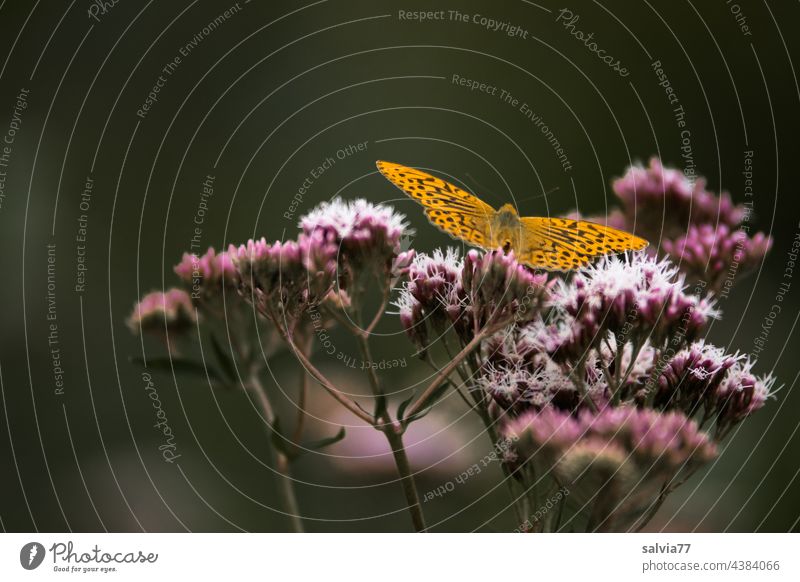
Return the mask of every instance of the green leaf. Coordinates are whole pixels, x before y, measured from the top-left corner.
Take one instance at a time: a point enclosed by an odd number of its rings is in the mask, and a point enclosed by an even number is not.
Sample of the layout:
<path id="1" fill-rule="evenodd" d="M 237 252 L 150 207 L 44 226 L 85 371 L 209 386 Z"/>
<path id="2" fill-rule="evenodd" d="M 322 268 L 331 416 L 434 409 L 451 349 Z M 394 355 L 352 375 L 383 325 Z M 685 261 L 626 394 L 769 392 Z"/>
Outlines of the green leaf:
<path id="1" fill-rule="evenodd" d="M 451 385 L 451 381 L 444 381 L 430 397 L 425 409 L 410 417 L 404 419 L 403 424 L 406 426 L 412 422 L 419 420 L 431 412 L 436 403 L 440 400 L 447 390 Z"/>
<path id="2" fill-rule="evenodd" d="M 234 384 L 238 383 L 238 379 L 235 364 L 230 355 L 220 344 L 214 334 L 211 334 L 211 340 L 213 351 L 222 371 L 230 382 Z"/>
<path id="3" fill-rule="evenodd" d="M 398 420 L 402 423 L 404 414 L 406 409 L 410 405 L 416 394 L 416 391 L 412 391 L 412 393 L 406 400 L 402 401 L 398 407 L 397 412 L 397 416 Z"/>
<path id="4" fill-rule="evenodd" d="M 221 380 L 217 371 L 211 367 L 205 366 L 201 363 L 188 359 L 177 357 L 148 358 L 146 362 L 142 357 L 132 357 L 129 361 L 147 370 L 152 370 L 171 373 L 173 369 L 176 374 L 180 374 L 204 378 L 208 377 L 214 380 Z"/>
<path id="5" fill-rule="evenodd" d="M 340 426 L 340 429 L 334 436 L 325 438 L 315 441 L 310 442 L 304 445 L 305 448 L 313 450 L 319 450 L 334 444 L 344 439 L 346 434 L 345 428 Z"/>

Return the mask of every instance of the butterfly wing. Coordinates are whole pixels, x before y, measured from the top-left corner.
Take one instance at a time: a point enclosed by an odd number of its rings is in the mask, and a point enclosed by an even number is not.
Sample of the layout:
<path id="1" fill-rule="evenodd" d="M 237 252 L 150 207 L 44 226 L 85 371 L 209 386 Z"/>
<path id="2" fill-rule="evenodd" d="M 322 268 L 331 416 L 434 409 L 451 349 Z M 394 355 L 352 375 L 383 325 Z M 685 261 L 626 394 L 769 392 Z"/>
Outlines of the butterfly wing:
<path id="1" fill-rule="evenodd" d="M 532 267 L 564 271 L 574 269 L 587 265 L 594 259 L 604 255 L 644 249 L 649 244 L 646 240 L 623 231 L 596 223 L 560 218 L 532 217 L 522 217 L 524 235 L 522 244 L 515 251 L 518 260 Z"/>
<path id="2" fill-rule="evenodd" d="M 398 164 L 379 160 L 376 164 L 381 174 L 410 197 L 419 202 L 425 209 L 426 216 L 432 224 L 453 237 L 484 248 L 489 246 L 490 222 L 496 211 L 490 206 L 471 194 L 445 181 L 424 172 Z"/>

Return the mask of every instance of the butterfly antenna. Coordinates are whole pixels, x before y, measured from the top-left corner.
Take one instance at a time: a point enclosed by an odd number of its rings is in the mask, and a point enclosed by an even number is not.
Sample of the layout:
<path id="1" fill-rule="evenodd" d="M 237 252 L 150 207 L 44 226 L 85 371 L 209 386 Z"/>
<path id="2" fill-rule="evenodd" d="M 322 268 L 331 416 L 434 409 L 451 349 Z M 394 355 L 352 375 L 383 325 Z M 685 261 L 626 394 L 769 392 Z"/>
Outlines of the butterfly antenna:
<path id="1" fill-rule="evenodd" d="M 541 194 L 533 195 L 522 198 L 516 199 L 517 204 L 527 201 L 545 197 L 554 192 L 560 189 L 558 185 Z M 464 174 L 473 184 L 477 186 L 479 192 L 484 192 L 496 197 L 494 192 L 483 185 L 469 173 Z"/>
<path id="2" fill-rule="evenodd" d="M 545 192 L 541 194 L 533 195 L 518 199 L 517 200 L 518 203 L 545 197 L 561 188 L 558 185 Z"/>
<path id="3" fill-rule="evenodd" d="M 465 175 L 472 183 L 478 187 L 478 192 L 484 192 L 493 196 L 495 196 L 495 192 L 489 189 L 482 184 L 470 174 L 466 173 Z"/>

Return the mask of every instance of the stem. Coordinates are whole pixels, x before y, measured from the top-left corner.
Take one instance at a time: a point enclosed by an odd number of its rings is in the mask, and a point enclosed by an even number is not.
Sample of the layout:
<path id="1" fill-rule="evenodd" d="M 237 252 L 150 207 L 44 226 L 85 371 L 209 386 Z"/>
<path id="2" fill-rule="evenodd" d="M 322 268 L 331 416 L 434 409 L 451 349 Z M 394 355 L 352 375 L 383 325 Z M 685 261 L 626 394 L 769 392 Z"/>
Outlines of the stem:
<path id="1" fill-rule="evenodd" d="M 365 337 L 372 333 L 382 317 L 388 301 L 390 293 L 390 286 L 388 285 L 384 287 L 381 303 L 369 325 L 362 332 Z"/>
<path id="2" fill-rule="evenodd" d="M 607 365 L 600 354 L 598 354 L 598 359 L 600 363 L 602 372 L 605 379 L 609 387 L 613 394 L 615 390 L 614 383 L 611 373 Z"/>
<path id="3" fill-rule="evenodd" d="M 617 344 L 616 350 L 614 354 L 614 374 L 615 378 L 614 389 L 615 393 L 619 391 L 621 384 L 620 378 L 621 374 L 622 361 L 624 352 L 624 344 L 621 345 Z"/>
<path id="4" fill-rule="evenodd" d="M 699 469 L 700 465 L 696 465 L 687 470 L 679 481 L 675 481 L 678 476 L 677 471 L 672 477 L 666 481 L 662 487 L 658 498 L 644 516 L 641 522 L 635 531 L 639 532 L 646 526 L 655 515 L 662 505 L 667 496 L 683 484 Z"/>
<path id="5" fill-rule="evenodd" d="M 301 534 L 304 530 L 294 488 L 294 482 L 290 474 L 289 459 L 286 454 L 273 446 L 276 462 L 276 470 L 280 476 L 278 480 L 278 487 L 285 512 L 290 521 L 292 531 Z M 269 428 L 273 430 L 275 418 L 274 412 L 266 392 L 259 378 L 259 365 L 252 365 L 247 384 L 256 395 Z"/>
<path id="6" fill-rule="evenodd" d="M 279 491 L 285 510 L 288 515 L 291 525 L 292 532 L 303 534 L 304 530 L 294 489 L 293 478 L 292 480 L 288 457 L 279 451 L 276 451 L 276 465 L 277 469 L 282 476 L 279 480 Z"/>
<path id="7" fill-rule="evenodd" d="M 631 356 L 631 360 L 624 374 L 617 382 L 612 402 L 618 404 L 620 400 L 623 386 L 628 379 L 634 368 L 642 348 L 644 342 L 639 343 L 641 344 L 632 347 Z M 621 367 L 621 357 L 618 366 Z"/>
<path id="8" fill-rule="evenodd" d="M 573 373 L 569 374 L 581 398 L 581 402 L 585 402 L 592 412 L 597 413 L 598 411 L 597 407 L 593 400 L 589 396 L 584 382 L 585 376 L 585 358 L 583 356 L 573 369 Z"/>
<path id="9" fill-rule="evenodd" d="M 412 419 L 417 414 L 426 406 L 431 397 L 440 386 L 447 380 L 449 376 L 467 356 L 469 356 L 492 331 L 488 325 L 478 332 L 470 342 L 443 368 L 439 374 L 417 400 L 410 407 L 405 418 Z"/>
<path id="10" fill-rule="evenodd" d="M 639 532 L 651 521 L 662 505 L 668 493 L 667 483 L 665 483 L 656 501 L 646 513 L 634 532 Z"/>
<path id="11" fill-rule="evenodd" d="M 372 366 L 372 360 L 371 351 L 369 345 L 368 336 L 358 334 L 357 337 L 361 353 L 367 367 L 367 373 L 373 394 L 376 398 L 375 421 L 379 420 L 384 423 L 392 422 L 388 415 L 386 403 L 386 398 L 379 381 L 376 370 Z M 380 428 L 376 422 L 376 428 Z"/>
<path id="12" fill-rule="evenodd" d="M 337 308 L 324 305 L 325 311 L 345 328 L 354 334 L 358 334 L 360 331 L 348 318 L 346 313 L 343 308 L 341 313 Z"/>
<path id="13" fill-rule="evenodd" d="M 516 518 L 519 524 L 524 523 L 526 517 L 519 505 L 519 498 L 514 489 L 514 480 L 510 471 L 506 463 L 501 460 L 499 460 L 504 477 L 504 481 L 511 499 Z M 480 403 L 476 403 L 478 413 L 484 423 L 488 435 L 494 448 L 499 440 L 496 429 L 487 412 L 485 407 L 481 407 Z"/>
<path id="14" fill-rule="evenodd" d="M 306 409 L 305 411 L 308 389 L 308 374 L 304 371 L 302 374 L 298 397 L 297 408 L 298 409 L 294 432 L 293 433 L 293 440 L 295 444 L 299 444 L 301 440 L 304 427 L 304 423 L 306 415 Z M 312 340 L 309 338 L 306 345 L 306 353 L 310 353 L 311 349 Z"/>
<path id="15" fill-rule="evenodd" d="M 558 512 L 556 516 L 555 524 L 552 530 L 554 532 L 558 532 L 560 528 L 561 520 L 562 519 L 564 506 L 566 503 L 562 492 L 562 497 L 558 503 Z M 558 490 L 561 491 L 561 489 Z"/>
<path id="16" fill-rule="evenodd" d="M 402 434 L 398 429 L 393 426 L 388 426 L 382 429 L 391 447 L 397 469 L 399 473 L 409 512 L 416 532 L 424 532 L 426 527 L 414 479 L 402 438 Z"/>
<path id="17" fill-rule="evenodd" d="M 375 428 L 383 432 L 386 437 L 392 451 L 394 459 L 415 531 L 420 532 L 424 531 L 426 527 L 415 482 L 402 437 L 403 427 L 393 422 L 387 406 L 387 400 L 376 371 L 372 366 L 372 357 L 369 342 L 371 332 L 382 316 L 388 296 L 388 288 L 385 288 L 381 305 L 369 326 L 356 335 L 358 340 L 363 359 L 367 362 L 368 374 L 373 393 L 376 399 L 375 418 Z M 358 315 L 358 323 L 361 328 L 361 311 Z"/>
<path id="18" fill-rule="evenodd" d="M 553 527 L 553 523 L 556 516 L 555 512 L 556 508 L 555 506 L 560 506 L 564 498 L 560 498 L 554 502 L 554 507 L 551 508 L 544 517 L 543 522 L 543 532 L 550 533 L 554 531 Z M 549 491 L 547 501 L 552 500 L 560 490 L 560 487 L 556 481 L 556 490 L 551 493 Z"/>
<path id="19" fill-rule="evenodd" d="M 280 326 L 278 321 L 274 320 L 277 328 L 286 343 L 303 366 L 332 397 L 358 417 L 370 425 L 375 426 L 375 421 L 372 416 L 362 409 L 351 399 L 339 390 L 312 364 L 308 358 L 296 344 L 291 336 Z"/>

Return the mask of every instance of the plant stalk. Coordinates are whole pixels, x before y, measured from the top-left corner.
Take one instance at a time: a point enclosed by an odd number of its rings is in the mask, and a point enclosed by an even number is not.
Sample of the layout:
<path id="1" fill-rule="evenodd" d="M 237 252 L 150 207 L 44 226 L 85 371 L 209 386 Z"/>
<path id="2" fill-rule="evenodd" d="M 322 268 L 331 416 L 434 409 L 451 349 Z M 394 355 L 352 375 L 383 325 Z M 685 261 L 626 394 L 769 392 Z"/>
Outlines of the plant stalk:
<path id="1" fill-rule="evenodd" d="M 285 512 L 290 521 L 292 531 L 301 534 L 304 530 L 297 501 L 289 466 L 290 461 L 286 454 L 273 446 L 272 449 L 275 455 L 276 470 L 279 474 L 278 487 Z M 274 412 L 266 392 L 259 378 L 259 366 L 253 365 L 248 380 L 248 384 L 257 397 L 259 403 L 266 422 L 272 432 L 275 420 Z"/>
<path id="2" fill-rule="evenodd" d="M 387 426 L 383 430 L 391 448 L 399 475 L 413 525 L 416 532 L 425 532 L 426 526 L 417 491 L 415 482 L 403 441 L 399 427 Z"/>

